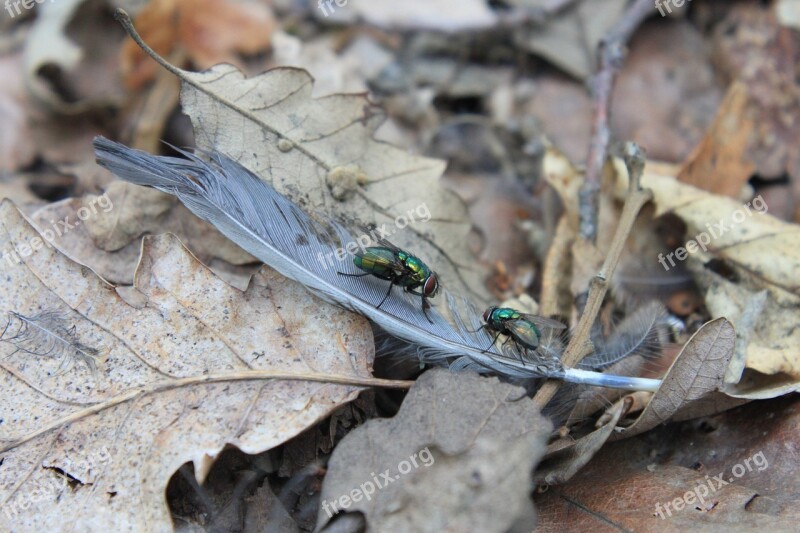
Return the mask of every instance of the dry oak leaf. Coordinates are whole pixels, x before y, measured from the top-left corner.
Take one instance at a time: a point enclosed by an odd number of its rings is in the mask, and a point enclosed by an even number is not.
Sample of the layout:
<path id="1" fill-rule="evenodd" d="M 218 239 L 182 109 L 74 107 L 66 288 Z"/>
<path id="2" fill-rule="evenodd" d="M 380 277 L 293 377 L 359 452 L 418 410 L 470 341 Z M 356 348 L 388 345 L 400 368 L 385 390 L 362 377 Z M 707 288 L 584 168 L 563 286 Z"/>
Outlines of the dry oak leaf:
<path id="1" fill-rule="evenodd" d="M 54 246 L 74 260 L 89 267 L 106 280 L 115 283 L 126 285 L 133 284 L 133 277 L 141 246 L 140 237 L 147 234 L 174 233 L 181 241 L 204 264 L 213 266 L 215 259 L 236 266 L 259 263 L 258 261 L 225 237 L 209 223 L 199 219 L 170 195 L 117 180 L 110 184 L 102 196 L 89 195 L 79 198 L 70 198 L 49 204 L 31 214 L 34 223 L 43 231 L 57 229 L 62 233 L 53 240 Z"/>
<path id="2" fill-rule="evenodd" d="M 0 343 L 0 505 L 0 530 L 53 531 L 64 529 L 64 516 L 71 516 L 70 526 L 83 531 L 170 530 L 172 526 L 164 492 L 170 477 L 182 464 L 193 460 L 197 481 L 202 482 L 218 454 L 229 444 L 247 453 L 258 453 L 285 442 L 355 397 L 361 387 L 383 382 L 369 377 L 374 345 L 366 320 L 315 299 L 302 287 L 264 266 L 244 293 L 224 283 L 192 257 L 171 234 L 145 238 L 134 287 L 124 293 L 41 242 L 27 255 L 21 249 L 41 238 L 9 201 L 0 204 L 0 250 L 14 250 L 22 261 L 3 268 L 0 290 L 0 309 L 29 317 L 29 331 L 21 330 L 15 314 Z M 56 372 L 63 358 L 78 359 L 63 373 Z"/>
<path id="3" fill-rule="evenodd" d="M 533 512 L 529 497 L 532 470 L 544 452 L 552 426 L 538 411 L 524 389 L 467 372 L 453 373 L 445 369 L 432 369 L 421 376 L 413 385 L 396 416 L 390 419 L 373 419 L 350 433 L 339 443 L 330 460 L 321 495 L 323 505 L 318 514 L 318 527 L 324 526 L 336 511 L 364 513 L 370 531 L 461 531 L 504 532 L 523 522 L 530 532 Z M 368 483 L 375 489 L 368 499 L 355 494 L 371 492 Z M 351 505 L 341 497 L 352 497 Z"/>
<path id="4" fill-rule="evenodd" d="M 746 204 L 724 197 L 714 195 L 677 181 L 674 177 L 646 168 L 642 181 L 643 186 L 652 190 L 657 216 L 668 213 L 676 215 L 687 224 L 685 251 L 694 248 L 685 258 L 689 265 L 698 264 L 706 271 L 710 271 L 712 259 L 721 260 L 735 277 L 738 290 L 750 293 L 766 290 L 768 295 L 764 311 L 757 321 L 746 352 L 746 367 L 765 374 L 785 373 L 797 381 L 800 376 L 800 329 L 796 327 L 800 320 L 800 226 L 782 221 L 768 214 L 769 207 L 759 196 Z M 695 280 L 705 292 L 706 304 L 714 317 L 726 316 L 736 324 L 737 316 L 731 314 L 730 291 L 720 290 L 719 283 L 707 283 L 708 277 L 695 274 Z M 614 160 L 617 170 L 616 196 L 621 198 L 627 188 L 627 174 L 620 161 Z M 679 264 L 679 256 L 663 258 L 666 265 Z M 705 251 L 697 244 L 702 241 L 706 244 Z M 721 275 L 714 278 L 725 282 Z M 659 257 L 652 257 L 653 262 L 659 261 Z M 744 307 L 744 300 L 738 307 Z"/>
<path id="5" fill-rule="evenodd" d="M 383 235 L 399 247 L 412 251 L 436 271 L 452 293 L 470 295 L 477 304 L 488 303 L 488 293 L 483 282 L 485 271 L 466 246 L 471 226 L 466 208 L 456 195 L 439 182 L 445 166 L 443 161 L 418 156 L 375 139 L 374 132 L 384 119 L 384 113 L 363 94 L 336 94 L 320 98 L 312 98 L 313 80 L 307 71 L 293 68 L 276 68 L 249 79 L 233 65 L 221 64 L 197 74 L 176 68 L 149 50 L 159 63 L 182 80 L 181 101 L 184 112 L 191 118 L 197 146 L 203 150 L 225 153 L 272 185 L 276 190 L 310 213 L 384 227 L 388 234 Z M 118 17 L 129 32 L 136 33 L 125 12 L 118 12 Z"/>

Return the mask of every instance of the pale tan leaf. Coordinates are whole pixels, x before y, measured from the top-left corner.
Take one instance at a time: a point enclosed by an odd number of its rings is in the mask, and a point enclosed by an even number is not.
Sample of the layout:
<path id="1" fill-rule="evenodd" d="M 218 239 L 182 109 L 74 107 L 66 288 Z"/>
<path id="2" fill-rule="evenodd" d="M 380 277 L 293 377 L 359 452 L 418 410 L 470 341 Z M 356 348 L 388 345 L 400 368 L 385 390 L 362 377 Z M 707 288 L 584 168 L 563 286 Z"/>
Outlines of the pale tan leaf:
<path id="1" fill-rule="evenodd" d="M 21 254 L 21 248 L 41 238 L 9 201 L 0 205 L 0 249 L 14 250 L 23 261 L 4 268 L 0 296 L 0 310 L 32 317 L 47 311 L 65 323 L 64 332 L 82 346 L 83 359 L 68 350 L 31 349 L 31 343 L 11 338 L 20 330 L 14 321 L 0 343 L 0 419 L 0 530 L 58 530 L 68 514 L 75 530 L 167 530 L 172 527 L 164 492 L 171 475 L 184 463 L 193 460 L 197 479 L 202 481 L 215 457 L 228 445 L 256 454 L 286 441 L 356 396 L 359 387 L 382 382 L 369 376 L 374 344 L 366 320 L 315 299 L 302 287 L 264 266 L 244 293 L 224 283 L 198 262 L 170 235 L 146 238 L 133 289 L 125 294 L 48 246 L 39 246 L 29 254 Z M 38 323 L 49 342 L 55 330 L 42 321 Z M 75 358 L 64 373 L 56 373 L 63 358 Z M 61 482 L 62 473 L 71 477 L 74 487 Z"/>
<path id="2" fill-rule="evenodd" d="M 470 295 L 483 304 L 489 298 L 483 282 L 484 270 L 475 260 L 465 244 L 471 227 L 465 207 L 455 194 L 441 186 L 439 179 L 444 169 L 444 161 L 420 157 L 373 139 L 374 132 L 383 120 L 383 113 L 363 95 L 338 94 L 316 99 L 312 98 L 313 79 L 302 69 L 278 68 L 248 79 L 232 65 L 217 65 L 205 72 L 195 73 L 173 70 L 183 81 L 181 100 L 184 110 L 192 119 L 197 145 L 203 149 L 213 149 L 227 154 L 270 183 L 280 192 L 309 212 L 330 216 L 341 216 L 367 224 L 383 225 L 390 232 L 385 236 L 399 247 L 411 250 L 434 269 L 452 292 Z"/>
<path id="3" fill-rule="evenodd" d="M 705 302 L 713 317 L 726 317 L 737 326 L 740 314 L 753 294 L 763 290 L 767 290 L 767 301 L 755 324 L 746 352 L 746 367 L 767 375 L 785 374 L 797 381 L 800 376 L 800 330 L 796 326 L 800 317 L 800 226 L 782 221 L 769 215 L 769 207 L 760 196 L 745 204 L 729 198 L 714 195 L 682 183 L 656 169 L 646 169 L 642 184 L 652 190 L 658 215 L 670 213 L 680 217 L 687 224 L 685 252 L 690 251 L 690 241 L 694 250 L 684 257 L 698 284 L 705 292 Z M 734 283 L 711 269 L 710 259 L 719 259 L 737 277 Z M 616 194 L 620 196 L 626 186 L 626 175 L 619 162 L 615 161 L 618 171 Z M 664 259 L 666 265 L 678 264 L 680 258 L 677 254 Z M 698 244 L 705 241 L 705 250 Z"/>
<path id="4" fill-rule="evenodd" d="M 693 262 L 690 268 L 698 285 L 706 290 L 705 298 L 707 307 L 712 315 L 728 317 L 737 327 L 737 344 L 735 354 L 723 392 L 736 398 L 759 399 L 773 398 L 800 389 L 800 382 L 796 371 L 798 354 L 793 326 L 800 321 L 800 309 L 790 304 L 786 305 L 772 297 L 766 297 L 769 293 L 765 290 L 753 290 L 746 285 L 729 281 L 719 274 L 706 269 Z M 784 348 L 774 349 L 769 345 L 777 345 Z"/>

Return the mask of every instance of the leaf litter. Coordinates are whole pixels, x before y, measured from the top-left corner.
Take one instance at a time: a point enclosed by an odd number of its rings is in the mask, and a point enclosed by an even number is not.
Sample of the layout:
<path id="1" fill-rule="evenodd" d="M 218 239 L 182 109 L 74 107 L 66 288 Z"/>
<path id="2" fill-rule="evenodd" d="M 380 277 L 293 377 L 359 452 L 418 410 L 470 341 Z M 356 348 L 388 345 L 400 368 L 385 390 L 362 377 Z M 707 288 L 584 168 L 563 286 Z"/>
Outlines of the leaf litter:
<path id="1" fill-rule="evenodd" d="M 0 138 L 3 161 L 0 193 L 18 204 L 2 204 L 3 317 L 8 326 L 0 341 L 4 388 L 0 409 L 0 523 L 12 530 L 211 528 L 217 530 L 483 529 L 497 531 L 609 526 L 635 530 L 792 528 L 797 500 L 794 436 L 798 369 L 796 255 L 799 188 L 795 162 L 797 21 L 790 4 L 695 2 L 662 19 L 650 2 L 522 0 L 499 3 L 439 1 L 426 7 L 387 2 L 295 10 L 283 2 L 124 2 L 142 36 L 170 65 L 162 69 L 98 6 L 81 0 L 42 6 L 1 23 L 5 66 L 23 73 L 0 87 L 10 118 Z M 632 352 L 607 372 L 663 379 L 656 393 L 603 390 L 527 380 L 510 385 L 494 378 L 429 369 L 358 316 L 328 305 L 259 262 L 170 197 L 121 182 L 94 165 L 90 141 L 98 133 L 154 153 L 191 145 L 229 155 L 310 213 L 391 227 L 424 204 L 431 220 L 414 220 L 390 238 L 436 267 L 447 290 L 482 308 L 503 299 L 574 326 L 560 338 L 547 337 L 545 347 L 588 366 Z M 586 148 L 608 130 L 614 140 L 634 140 L 648 150 L 639 193 L 629 187 L 630 160 L 586 157 Z M 769 462 L 696 502 L 661 517 L 658 510 L 699 487 L 701 480 L 763 456 Z M 658 262 L 747 205 L 754 214 L 666 270 Z M 420 465 L 358 503 L 352 496 L 365 482 L 413 458 Z M 46 231 L 102 196 L 114 205 L 50 240 Z M 388 356 L 372 371 L 374 349 Z M 609 62 L 615 44 L 630 51 Z M 81 519 L 63 524 L 65 509 Z M 770 212 L 752 211 L 758 197 Z"/>

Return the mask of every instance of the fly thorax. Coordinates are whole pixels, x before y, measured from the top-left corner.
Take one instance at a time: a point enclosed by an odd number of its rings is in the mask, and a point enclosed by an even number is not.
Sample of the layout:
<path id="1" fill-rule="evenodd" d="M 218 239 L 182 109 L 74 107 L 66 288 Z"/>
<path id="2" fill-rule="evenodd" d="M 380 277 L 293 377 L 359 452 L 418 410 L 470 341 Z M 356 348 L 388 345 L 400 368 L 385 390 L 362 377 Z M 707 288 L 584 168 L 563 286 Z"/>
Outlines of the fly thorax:
<path id="1" fill-rule="evenodd" d="M 422 283 L 427 277 L 429 273 L 427 267 L 417 258 L 412 256 L 408 256 L 405 262 L 406 267 L 413 272 L 413 277 L 416 282 Z"/>

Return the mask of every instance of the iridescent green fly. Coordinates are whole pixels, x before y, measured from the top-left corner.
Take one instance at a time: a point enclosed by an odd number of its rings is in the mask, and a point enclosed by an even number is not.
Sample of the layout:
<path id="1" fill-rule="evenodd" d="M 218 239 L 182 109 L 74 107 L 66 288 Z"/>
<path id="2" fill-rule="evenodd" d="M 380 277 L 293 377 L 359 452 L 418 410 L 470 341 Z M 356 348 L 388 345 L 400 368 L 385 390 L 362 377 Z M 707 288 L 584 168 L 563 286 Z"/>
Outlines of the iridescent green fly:
<path id="1" fill-rule="evenodd" d="M 483 319 L 485 323 L 479 330 L 484 328 L 496 334 L 492 342 L 485 351 L 495 344 L 500 335 L 504 335 L 508 337 L 501 347 L 501 351 L 507 342 L 513 339 L 517 346 L 532 350 L 537 350 L 541 334 L 540 328 L 544 328 L 560 330 L 567 326 L 557 321 L 529 314 L 521 313 L 511 308 L 491 306 L 483 314 Z"/>
<path id="2" fill-rule="evenodd" d="M 422 297 L 422 310 L 428 320 L 432 322 L 427 314 L 428 303 L 426 299 L 435 297 L 439 289 L 438 275 L 426 265 L 422 260 L 411 254 L 394 246 L 386 241 L 380 240 L 382 246 L 368 247 L 354 254 L 353 262 L 356 267 L 365 272 L 364 274 L 351 274 L 339 272 L 339 274 L 354 277 L 360 277 L 371 275 L 384 280 L 390 281 L 389 287 L 386 294 L 377 307 L 380 308 L 391 292 L 392 287 L 396 285 L 403 287 L 406 292 Z M 421 292 L 414 291 L 421 287 Z"/>

